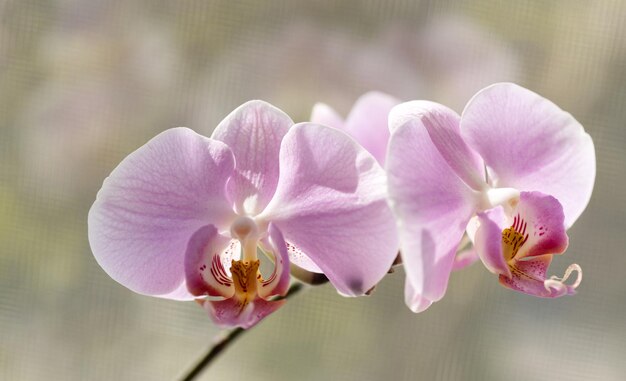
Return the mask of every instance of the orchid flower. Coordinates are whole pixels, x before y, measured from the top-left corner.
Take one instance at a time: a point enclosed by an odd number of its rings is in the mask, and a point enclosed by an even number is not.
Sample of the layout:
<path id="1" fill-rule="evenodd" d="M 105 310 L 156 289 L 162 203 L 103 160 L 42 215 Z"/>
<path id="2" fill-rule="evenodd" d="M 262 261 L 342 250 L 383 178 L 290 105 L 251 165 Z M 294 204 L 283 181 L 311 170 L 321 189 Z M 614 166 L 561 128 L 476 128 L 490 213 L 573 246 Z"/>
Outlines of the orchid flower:
<path id="1" fill-rule="evenodd" d="M 391 204 L 398 220 L 402 257 L 406 272 L 405 301 L 414 312 L 423 311 L 444 295 L 459 243 L 466 234 L 474 244 L 474 251 L 490 271 L 498 275 L 501 284 L 514 290 L 541 297 L 555 297 L 573 293 L 582 276 L 579 265 L 570 266 L 562 279 L 554 277 L 546 278 L 546 272 L 553 255 L 564 253 L 568 243 L 566 231 L 582 213 L 590 199 L 595 177 L 595 154 L 592 140 L 577 121 L 550 101 L 526 89 L 510 83 L 500 83 L 483 89 L 471 99 L 460 116 L 445 106 L 428 101 L 415 101 L 404 103 L 393 109 L 390 115 L 391 136 L 386 168 Z M 569 286 L 564 282 L 575 270 L 578 278 Z"/>
<path id="2" fill-rule="evenodd" d="M 400 101 L 389 95 L 379 92 L 372 91 L 361 96 L 355 103 L 352 109 L 345 120 L 333 109 L 325 103 L 318 103 L 314 105 L 311 116 L 311 122 L 329 126 L 342 130 L 351 136 L 375 157 L 381 165 L 384 165 L 385 158 L 387 153 L 387 145 L 389 140 L 388 115 L 392 108 L 400 103 Z"/>
<path id="3" fill-rule="evenodd" d="M 219 124 L 209 139 L 185 128 L 170 129 L 160 134 L 123 160 L 105 181 L 89 214 L 89 241 L 96 260 L 111 277 L 131 290 L 143 294 L 177 300 L 197 300 L 207 311 L 216 324 L 223 327 L 239 326 L 249 328 L 282 305 L 285 300 L 275 300 L 286 293 L 290 280 L 289 264 L 293 263 L 309 271 L 324 273 L 341 294 L 352 296 L 362 295 L 379 281 L 391 266 L 398 249 L 394 219 L 386 201 L 385 173 L 374 158 L 345 134 L 334 129 L 310 123 L 294 124 L 281 110 L 261 101 L 250 101 L 236 109 Z M 261 259 L 273 265 L 272 273 L 263 275 Z"/>

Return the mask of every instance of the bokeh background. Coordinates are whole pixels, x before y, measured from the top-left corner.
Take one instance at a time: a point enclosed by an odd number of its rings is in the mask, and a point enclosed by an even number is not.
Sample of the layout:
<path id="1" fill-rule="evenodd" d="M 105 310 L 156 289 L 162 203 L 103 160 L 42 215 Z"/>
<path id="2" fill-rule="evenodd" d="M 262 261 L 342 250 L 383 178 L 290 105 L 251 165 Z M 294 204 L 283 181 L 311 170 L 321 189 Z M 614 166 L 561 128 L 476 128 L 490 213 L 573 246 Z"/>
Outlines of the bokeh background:
<path id="1" fill-rule="evenodd" d="M 279 106 L 297 121 L 306 121 L 313 103 L 323 100 L 345 114 L 359 95 L 374 88 L 404 99 L 430 99 L 444 103 L 459 111 L 474 92 L 496 81 L 514 81 L 549 98 L 580 120 L 595 141 L 598 167 L 596 186 L 589 207 L 570 232 L 570 251 L 554 261 L 550 272 L 560 274 L 572 261 L 581 264 L 585 275 L 577 296 L 545 301 L 504 289 L 481 264 L 453 274 L 446 297 L 422 314 L 413 314 L 403 305 L 403 271 L 387 276 L 370 298 L 343 299 L 328 285 L 306 291 L 245 335 L 202 376 L 207 380 L 623 380 L 626 374 L 626 125 L 626 1 L 609 1 L 256 1 L 0 0 L 0 380 L 174 380 L 202 354 L 218 333 L 198 305 L 138 296 L 113 281 L 96 265 L 87 240 L 86 214 L 102 182 L 122 158 L 163 130 L 184 125 L 208 136 L 223 116 L 248 99 L 261 98 Z"/>

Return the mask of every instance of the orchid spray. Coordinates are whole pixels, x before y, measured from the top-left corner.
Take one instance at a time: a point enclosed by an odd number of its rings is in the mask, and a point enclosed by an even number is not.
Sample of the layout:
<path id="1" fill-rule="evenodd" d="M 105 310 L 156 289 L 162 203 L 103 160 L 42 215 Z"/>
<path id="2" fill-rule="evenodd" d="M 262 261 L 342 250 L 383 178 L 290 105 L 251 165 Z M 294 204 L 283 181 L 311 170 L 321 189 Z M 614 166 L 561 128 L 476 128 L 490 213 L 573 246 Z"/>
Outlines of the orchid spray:
<path id="1" fill-rule="evenodd" d="M 125 158 L 106 179 L 89 214 L 89 239 L 95 259 L 112 278 L 137 293 L 176 300 L 196 300 L 217 326 L 234 329 L 208 353 L 185 378 L 191 379 L 237 336 L 285 304 L 287 296 L 302 286 L 290 275 L 321 274 L 344 296 L 367 295 L 390 269 L 400 251 L 406 273 L 405 300 L 410 309 L 419 313 L 444 296 L 451 271 L 480 259 L 505 287 L 534 296 L 553 298 L 574 293 L 582 278 L 581 268 L 573 263 L 562 278 L 546 275 L 553 256 L 565 252 L 568 242 L 567 230 L 583 212 L 590 198 L 595 178 L 595 154 L 591 138 L 572 116 L 533 92 L 508 82 L 484 88 L 470 100 L 461 116 L 445 106 L 427 101 L 400 102 L 387 94 L 371 92 L 361 96 L 345 120 L 326 104 L 319 103 L 314 107 L 310 123 L 295 124 L 284 112 L 263 101 L 248 101 L 226 117 L 208 139 L 185 127 L 166 130 Z M 473 249 L 458 253 L 463 239 L 473 243 Z M 576 272 L 575 281 L 565 283 Z"/>

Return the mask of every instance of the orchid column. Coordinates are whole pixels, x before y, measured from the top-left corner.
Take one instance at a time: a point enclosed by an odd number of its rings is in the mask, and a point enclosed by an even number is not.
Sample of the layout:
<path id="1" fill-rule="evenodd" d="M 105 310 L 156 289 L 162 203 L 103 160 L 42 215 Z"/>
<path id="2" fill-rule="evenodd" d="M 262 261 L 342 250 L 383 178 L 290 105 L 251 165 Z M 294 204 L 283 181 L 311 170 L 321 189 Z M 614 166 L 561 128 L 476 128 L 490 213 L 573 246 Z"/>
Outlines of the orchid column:
<path id="1" fill-rule="evenodd" d="M 285 300 L 272 300 L 286 293 L 289 282 L 289 262 L 313 272 L 323 272 L 342 295 L 360 296 L 375 285 L 387 272 L 396 256 L 398 247 L 394 220 L 387 205 L 384 171 L 371 155 L 341 131 L 311 123 L 294 125 L 290 118 L 280 110 L 262 101 L 251 101 L 237 108 L 219 124 L 210 139 L 185 128 L 168 129 L 124 159 L 105 181 L 89 214 L 89 240 L 96 260 L 110 276 L 137 293 L 178 300 L 197 300 L 205 307 L 217 325 L 249 328 L 282 305 Z M 259 270 L 261 260 L 271 261 L 274 271 L 264 276 Z"/>
<path id="2" fill-rule="evenodd" d="M 423 311 L 444 295 L 457 249 L 464 233 L 474 242 L 475 251 L 488 269 L 499 276 L 500 283 L 509 288 L 540 297 L 555 297 L 573 293 L 581 279 L 580 266 L 570 265 L 563 278 L 547 278 L 546 272 L 553 255 L 564 253 L 568 243 L 566 231 L 582 213 L 590 199 L 595 177 L 595 155 L 592 139 L 574 118 L 543 97 L 514 84 L 502 83 L 483 89 L 470 100 L 461 116 L 443 105 L 425 101 L 408 102 L 395 107 L 390 114 L 391 137 L 386 165 L 391 203 L 398 221 L 402 255 L 407 275 L 405 290 L 406 303 L 415 312 Z M 578 278 L 568 285 L 563 281 L 578 270 Z"/>

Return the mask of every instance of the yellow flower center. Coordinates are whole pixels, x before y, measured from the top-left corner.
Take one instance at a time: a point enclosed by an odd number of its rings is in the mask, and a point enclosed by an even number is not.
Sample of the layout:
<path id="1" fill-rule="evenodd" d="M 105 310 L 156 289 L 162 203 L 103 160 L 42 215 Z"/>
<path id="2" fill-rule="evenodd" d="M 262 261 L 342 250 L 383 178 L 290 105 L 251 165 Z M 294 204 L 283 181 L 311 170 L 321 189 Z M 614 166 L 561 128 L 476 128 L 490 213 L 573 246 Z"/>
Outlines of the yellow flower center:
<path id="1" fill-rule="evenodd" d="M 532 280 L 541 281 L 541 280 L 532 275 L 527 273 L 521 269 L 518 265 L 519 262 L 516 257 L 521 247 L 525 244 L 528 239 L 529 235 L 526 231 L 527 224 L 518 214 L 514 219 L 514 221 L 511 227 L 507 228 L 502 231 L 503 256 L 508 265 L 510 271 L 520 277 L 528 278 Z"/>
<path id="2" fill-rule="evenodd" d="M 502 232 L 502 249 L 504 255 L 504 259 L 508 262 L 516 256 L 520 248 L 528 239 L 528 235 L 526 232 L 526 222 L 518 215 L 513 220 L 513 225 L 509 228 L 504 229 Z"/>
<path id="3" fill-rule="evenodd" d="M 528 235 L 526 232 L 526 222 L 517 215 L 514 219 L 514 221 L 510 228 L 505 228 L 502 232 L 503 254 L 506 261 L 508 262 L 515 258 L 519 250 L 528 239 Z"/>
<path id="4" fill-rule="evenodd" d="M 258 270 L 260 264 L 259 260 L 248 261 L 244 260 L 236 261 L 237 260 L 232 260 L 230 269 L 235 289 L 235 297 L 240 305 L 242 311 L 250 302 L 254 300 L 257 294 L 257 287 L 258 283 L 257 279 L 261 280 L 261 276 Z"/>
<path id="5" fill-rule="evenodd" d="M 507 228 L 502 231 L 502 239 L 504 246 L 504 257 L 507 262 L 515 257 L 517 254 L 524 241 L 524 236 L 520 233 L 516 231 L 511 228 Z"/>

